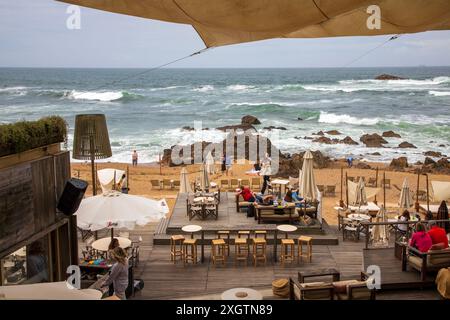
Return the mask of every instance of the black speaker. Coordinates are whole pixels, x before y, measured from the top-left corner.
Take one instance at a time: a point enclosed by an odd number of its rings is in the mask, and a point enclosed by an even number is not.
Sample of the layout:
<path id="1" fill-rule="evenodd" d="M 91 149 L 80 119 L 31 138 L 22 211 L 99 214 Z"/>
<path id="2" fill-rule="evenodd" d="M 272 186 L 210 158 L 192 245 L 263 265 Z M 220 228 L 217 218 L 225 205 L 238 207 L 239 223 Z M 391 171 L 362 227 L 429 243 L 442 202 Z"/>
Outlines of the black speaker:
<path id="1" fill-rule="evenodd" d="M 89 184 L 86 181 L 74 178 L 70 178 L 67 182 L 58 202 L 57 209 L 67 215 L 71 215 L 75 213 L 78 209 L 85 192 Z"/>

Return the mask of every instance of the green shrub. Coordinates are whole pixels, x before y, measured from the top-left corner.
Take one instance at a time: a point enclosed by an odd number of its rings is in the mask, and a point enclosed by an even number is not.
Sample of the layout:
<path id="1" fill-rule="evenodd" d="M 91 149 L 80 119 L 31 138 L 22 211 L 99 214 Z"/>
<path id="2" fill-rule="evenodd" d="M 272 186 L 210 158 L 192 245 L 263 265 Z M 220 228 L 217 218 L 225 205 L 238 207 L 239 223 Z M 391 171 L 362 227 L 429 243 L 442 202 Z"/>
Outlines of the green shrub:
<path id="1" fill-rule="evenodd" d="M 0 157 L 21 152 L 55 143 L 67 143 L 67 124 L 65 120 L 58 116 L 49 116 L 36 121 L 23 121 L 11 124 L 0 125 Z"/>

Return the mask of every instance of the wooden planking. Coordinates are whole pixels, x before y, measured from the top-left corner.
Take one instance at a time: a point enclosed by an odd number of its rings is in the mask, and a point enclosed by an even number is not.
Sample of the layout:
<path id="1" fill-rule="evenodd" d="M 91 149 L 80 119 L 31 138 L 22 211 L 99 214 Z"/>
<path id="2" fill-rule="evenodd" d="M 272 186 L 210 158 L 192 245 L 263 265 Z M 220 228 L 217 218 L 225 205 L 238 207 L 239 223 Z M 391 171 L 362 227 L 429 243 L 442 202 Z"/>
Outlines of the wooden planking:
<path id="1" fill-rule="evenodd" d="M 64 189 L 67 180 L 71 177 L 70 160 L 70 153 L 67 151 L 56 154 L 54 157 L 55 172 L 56 176 L 55 175 L 56 189 L 56 198 L 59 199 Z"/>
<path id="2" fill-rule="evenodd" d="M 34 226 L 34 219 L 33 210 L 34 206 L 33 199 L 32 179 L 31 168 L 30 164 L 23 164 L 10 168 L 0 170 L 0 252 L 25 239 L 35 231 Z"/>

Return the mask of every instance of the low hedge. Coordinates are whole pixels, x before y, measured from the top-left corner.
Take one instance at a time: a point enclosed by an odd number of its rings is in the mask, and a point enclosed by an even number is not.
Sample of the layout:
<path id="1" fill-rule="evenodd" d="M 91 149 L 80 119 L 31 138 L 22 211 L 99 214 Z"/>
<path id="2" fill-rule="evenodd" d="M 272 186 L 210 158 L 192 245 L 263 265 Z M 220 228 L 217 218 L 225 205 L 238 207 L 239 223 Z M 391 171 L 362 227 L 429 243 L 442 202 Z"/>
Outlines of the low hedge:
<path id="1" fill-rule="evenodd" d="M 21 152 L 55 143 L 67 143 L 67 124 L 65 120 L 58 116 L 49 116 L 36 121 L 22 121 L 11 124 L 0 125 L 0 157 Z"/>

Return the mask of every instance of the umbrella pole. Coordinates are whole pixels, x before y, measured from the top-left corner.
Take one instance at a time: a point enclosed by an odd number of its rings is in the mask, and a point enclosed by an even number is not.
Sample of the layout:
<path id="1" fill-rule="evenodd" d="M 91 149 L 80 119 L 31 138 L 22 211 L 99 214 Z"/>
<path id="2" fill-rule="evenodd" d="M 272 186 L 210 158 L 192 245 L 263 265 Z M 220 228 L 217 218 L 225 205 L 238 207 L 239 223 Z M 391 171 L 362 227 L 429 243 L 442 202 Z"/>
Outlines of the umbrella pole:
<path id="1" fill-rule="evenodd" d="M 127 183 L 126 184 L 128 189 L 129 189 L 129 185 L 130 187 L 129 182 L 129 166 L 127 166 L 127 172 L 126 177 L 127 181 L 126 179 Z"/>
<path id="2" fill-rule="evenodd" d="M 386 207 L 386 184 L 387 183 L 383 183 L 383 203 L 385 209 Z M 383 181 L 385 182 L 386 180 L 386 174 L 384 170 L 383 175 Z"/>
<path id="3" fill-rule="evenodd" d="M 375 184 L 375 188 L 377 188 L 378 180 L 378 167 L 376 167 L 376 175 L 375 179 L 376 177 Z M 374 203 L 377 205 L 377 196 L 375 193 Z"/>
<path id="4" fill-rule="evenodd" d="M 95 164 L 95 154 L 93 137 L 91 135 L 89 140 L 90 142 L 90 153 L 91 167 L 92 181 L 93 191 L 93 195 L 95 196 L 97 192 L 96 187 L 96 183 Z"/>
<path id="5" fill-rule="evenodd" d="M 111 241 L 113 241 L 114 237 L 114 228 L 111 228 Z"/>
<path id="6" fill-rule="evenodd" d="M 345 175 L 346 183 L 346 200 L 347 208 L 349 204 L 349 200 L 348 187 L 348 176 L 346 171 Z"/>
<path id="7" fill-rule="evenodd" d="M 417 177 L 417 182 L 416 193 L 416 197 L 415 208 L 416 212 L 419 212 L 420 207 L 419 200 L 419 190 L 420 176 L 420 172 L 418 172 Z"/>
<path id="8" fill-rule="evenodd" d="M 423 174 L 426 176 L 426 183 L 427 199 L 427 211 L 430 211 L 429 204 L 430 206 L 429 193 L 429 180 L 428 175 L 427 173 Z"/>
<path id="9" fill-rule="evenodd" d="M 340 195 L 340 201 L 339 205 L 342 209 L 344 207 L 343 196 L 343 167 L 341 167 L 340 184 L 341 184 L 340 188 L 341 186 Z"/>

